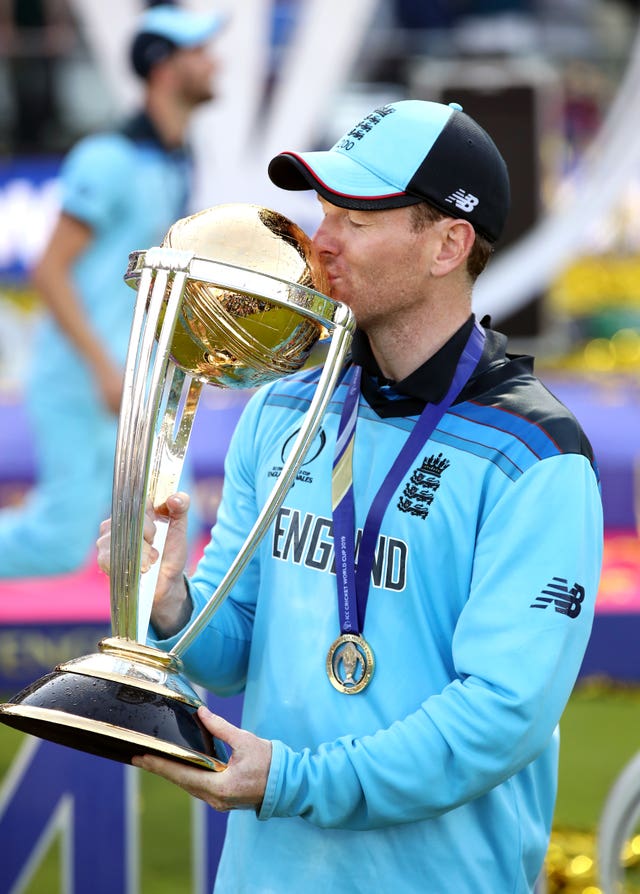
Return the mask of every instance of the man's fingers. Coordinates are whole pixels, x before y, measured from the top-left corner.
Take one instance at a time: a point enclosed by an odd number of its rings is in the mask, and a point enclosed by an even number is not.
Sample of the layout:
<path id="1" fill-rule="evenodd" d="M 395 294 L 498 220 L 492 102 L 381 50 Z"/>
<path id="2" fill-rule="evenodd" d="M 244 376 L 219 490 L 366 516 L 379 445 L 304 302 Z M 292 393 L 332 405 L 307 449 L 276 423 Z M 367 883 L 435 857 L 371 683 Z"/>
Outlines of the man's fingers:
<path id="1" fill-rule="evenodd" d="M 149 515 L 145 515 L 143 527 L 143 535 L 144 539 L 147 543 L 152 544 L 155 536 L 156 530 L 156 526 L 154 521 Z"/>
<path id="2" fill-rule="evenodd" d="M 99 569 L 108 575 L 110 571 L 110 541 L 111 519 L 106 519 L 101 522 L 99 530 L 99 536 L 96 541 L 97 555 L 97 562 Z"/>
<path id="3" fill-rule="evenodd" d="M 204 770 L 150 754 L 132 758 L 132 764 L 139 768 L 164 778 L 183 789 L 192 796 L 204 801 L 218 811 L 225 812 L 231 809 L 233 805 L 227 802 L 227 796 L 218 793 L 220 774 L 209 770 Z"/>
<path id="4" fill-rule="evenodd" d="M 146 573 L 150 568 L 159 558 L 159 553 L 157 549 L 145 543 L 141 555 L 141 572 Z"/>
<path id="5" fill-rule="evenodd" d="M 140 756 L 132 757 L 132 764 L 140 768 L 161 776 L 179 785 L 184 785 L 190 772 L 194 772 L 190 768 L 179 762 L 171 760 L 151 754 L 147 754 Z"/>
<path id="6" fill-rule="evenodd" d="M 243 735 L 243 731 L 226 720 L 222 717 L 213 713 L 203 704 L 198 710 L 198 716 L 208 731 L 215 737 L 220 739 L 227 744 L 233 749 L 237 746 L 238 740 Z"/>
<path id="7" fill-rule="evenodd" d="M 165 505 L 168 513 L 172 519 L 178 519 L 182 517 L 188 512 L 190 504 L 190 496 L 184 492 L 178 492 L 168 497 Z"/>

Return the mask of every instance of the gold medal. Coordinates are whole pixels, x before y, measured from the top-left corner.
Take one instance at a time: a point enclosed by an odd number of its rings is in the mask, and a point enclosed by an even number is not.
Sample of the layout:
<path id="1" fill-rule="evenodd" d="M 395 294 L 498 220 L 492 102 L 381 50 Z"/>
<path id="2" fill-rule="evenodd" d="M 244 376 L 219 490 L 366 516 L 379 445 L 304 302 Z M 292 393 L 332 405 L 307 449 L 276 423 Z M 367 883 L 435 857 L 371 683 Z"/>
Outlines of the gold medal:
<path id="1" fill-rule="evenodd" d="M 326 669 L 331 684 L 340 692 L 347 694 L 355 694 L 362 691 L 369 683 L 374 672 L 375 662 L 373 653 L 369 645 L 362 636 L 353 634 L 343 634 L 334 641 L 329 650 L 326 661 Z"/>

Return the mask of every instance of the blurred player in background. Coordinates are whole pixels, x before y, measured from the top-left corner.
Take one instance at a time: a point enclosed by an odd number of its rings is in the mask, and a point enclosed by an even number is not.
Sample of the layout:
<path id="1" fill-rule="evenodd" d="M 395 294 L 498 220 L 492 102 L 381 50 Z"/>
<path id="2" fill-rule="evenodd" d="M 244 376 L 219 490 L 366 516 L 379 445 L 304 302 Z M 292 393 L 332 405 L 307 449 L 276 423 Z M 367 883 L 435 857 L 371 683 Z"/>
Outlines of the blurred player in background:
<path id="1" fill-rule="evenodd" d="M 216 63 L 207 46 L 224 22 L 219 14 L 196 14 L 165 4 L 148 9 L 138 21 L 130 52 L 132 67 L 145 84 L 142 109 L 120 129 L 83 138 L 68 155 L 61 170 L 62 212 L 32 278 L 48 312 L 36 341 L 26 398 L 37 451 L 38 482 L 23 506 L 0 511 L 0 578 L 50 575 L 74 570 L 84 563 L 95 540 L 95 529 L 110 507 L 116 428 L 135 293 L 122 282 L 129 252 L 159 244 L 171 224 L 187 212 L 192 165 L 185 139 L 193 111 L 214 97 L 213 81 Z"/>

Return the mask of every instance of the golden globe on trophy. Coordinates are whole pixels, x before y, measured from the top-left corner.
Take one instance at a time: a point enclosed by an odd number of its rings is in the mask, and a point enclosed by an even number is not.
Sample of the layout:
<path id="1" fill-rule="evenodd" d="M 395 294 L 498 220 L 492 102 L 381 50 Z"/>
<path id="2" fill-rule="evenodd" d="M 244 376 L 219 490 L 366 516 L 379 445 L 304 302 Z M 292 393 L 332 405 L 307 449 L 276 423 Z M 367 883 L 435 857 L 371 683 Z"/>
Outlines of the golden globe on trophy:
<path id="1" fill-rule="evenodd" d="M 231 590 L 271 524 L 299 470 L 332 395 L 351 342 L 355 321 L 349 308 L 327 297 L 325 280 L 309 237 L 282 214 L 256 205 L 232 204 L 217 206 L 175 222 L 160 247 L 131 253 L 125 280 L 138 291 L 127 358 L 114 468 L 110 592 L 112 635 L 98 643 L 98 652 L 65 662 L 0 707 L 0 721 L 24 732 L 87 752 L 124 762 L 142 753 L 153 753 L 211 770 L 225 769 L 227 756 L 224 744 L 212 738 L 195 714 L 202 701 L 183 673 L 181 657 Z M 284 468 L 244 544 L 209 601 L 169 653 L 145 645 L 159 563 L 141 575 L 142 534 L 146 501 L 159 508 L 177 488 L 202 387 L 208 385 L 224 388 L 253 388 L 300 369 L 319 345 L 328 345 L 316 391 Z M 160 521 L 154 545 L 162 553 L 167 526 Z"/>

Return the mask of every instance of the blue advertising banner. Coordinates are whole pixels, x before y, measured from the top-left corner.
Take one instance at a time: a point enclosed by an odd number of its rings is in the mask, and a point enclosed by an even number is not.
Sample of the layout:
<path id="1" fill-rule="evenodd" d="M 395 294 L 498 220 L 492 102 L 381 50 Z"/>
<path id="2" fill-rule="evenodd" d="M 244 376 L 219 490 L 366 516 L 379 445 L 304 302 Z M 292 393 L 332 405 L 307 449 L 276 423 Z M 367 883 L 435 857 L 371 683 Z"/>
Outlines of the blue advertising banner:
<path id="1" fill-rule="evenodd" d="M 20 894 L 29 884 L 54 837 L 62 836 L 64 856 L 59 889 L 46 894 L 140 894 L 139 780 L 141 772 L 127 765 L 27 736 L 9 771 L 0 783 L 0 836 L 2 855 L 0 862 L 0 894 Z M 210 894 L 214 883 L 226 828 L 226 816 L 216 812 L 201 802 L 194 802 L 191 833 L 193 866 L 192 894 Z M 208 697 L 209 707 L 236 724 L 240 722 L 242 698 L 222 699 Z"/>
<path id="2" fill-rule="evenodd" d="M 0 281 L 20 282 L 24 279 L 45 245 L 59 209 L 59 186 L 57 177 L 61 160 L 57 157 L 34 157 L 0 161 Z"/>
<path id="3" fill-rule="evenodd" d="M 13 695 L 51 671 L 58 664 L 80 656 L 96 652 L 98 641 L 111 634 L 110 623 L 70 622 L 66 623 L 28 623 L 7 625 L 0 623 L 0 693 Z"/>
<path id="4" fill-rule="evenodd" d="M 4 894 L 19 892 L 30 879 L 55 832 L 63 835 L 65 855 L 63 894 L 72 894 L 90 891 L 94 894 L 111 894 L 115 891 L 131 894 L 137 892 L 135 835 L 130 828 L 135 821 L 135 785 L 137 781 L 133 768 L 29 737 L 25 742 L 0 790 L 0 838 L 3 842 L 3 855 L 0 861 L 0 891 Z"/>

